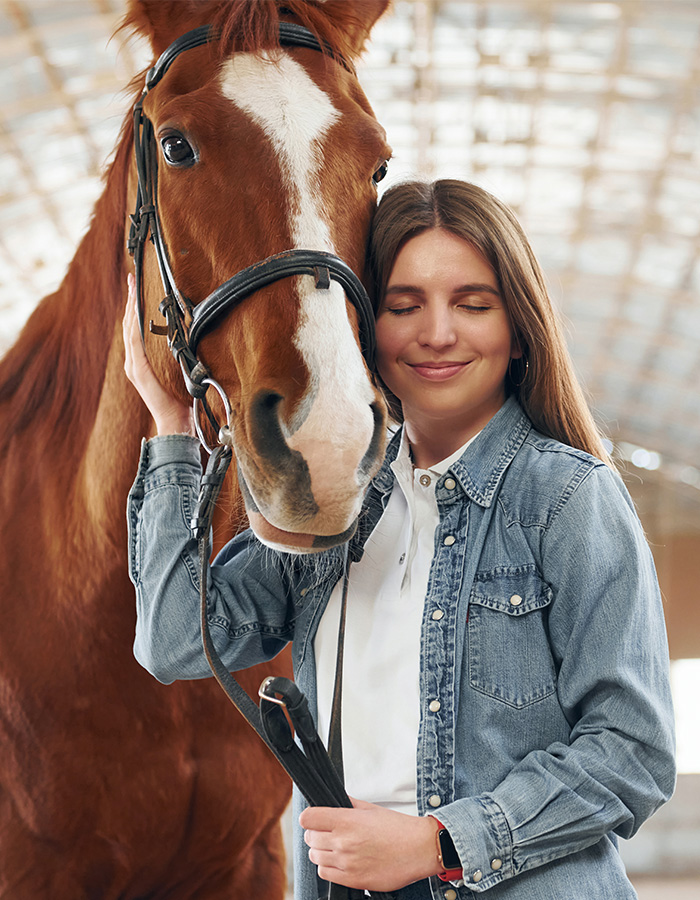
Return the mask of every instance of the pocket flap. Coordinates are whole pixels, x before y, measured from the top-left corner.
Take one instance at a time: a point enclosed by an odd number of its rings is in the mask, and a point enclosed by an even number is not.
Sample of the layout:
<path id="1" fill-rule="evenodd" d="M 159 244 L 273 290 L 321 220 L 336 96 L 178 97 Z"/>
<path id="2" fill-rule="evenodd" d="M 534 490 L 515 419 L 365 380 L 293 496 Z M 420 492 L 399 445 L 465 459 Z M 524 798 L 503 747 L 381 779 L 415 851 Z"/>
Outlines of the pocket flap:
<path id="1" fill-rule="evenodd" d="M 476 574 L 469 602 L 514 616 L 519 616 L 550 605 L 553 595 L 551 588 L 545 583 L 534 565 L 498 567 L 490 571 Z"/>

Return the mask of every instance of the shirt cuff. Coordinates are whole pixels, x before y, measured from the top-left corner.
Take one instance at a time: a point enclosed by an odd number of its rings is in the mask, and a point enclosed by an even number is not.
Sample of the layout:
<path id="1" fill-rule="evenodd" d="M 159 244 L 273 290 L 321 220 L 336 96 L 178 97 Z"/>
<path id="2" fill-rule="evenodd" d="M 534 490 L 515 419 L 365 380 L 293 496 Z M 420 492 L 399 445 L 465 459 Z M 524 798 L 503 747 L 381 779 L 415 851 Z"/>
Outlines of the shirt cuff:
<path id="1" fill-rule="evenodd" d="M 514 875 L 513 866 L 513 844 L 511 832 L 501 807 L 487 794 L 478 797 L 460 800 L 442 807 L 437 815 L 449 832 L 463 867 L 464 886 L 473 891 L 483 891 Z"/>
<path id="2" fill-rule="evenodd" d="M 142 442 L 141 459 L 150 471 L 163 465 L 183 463 L 201 466 L 200 444 L 197 438 L 187 435 L 165 435 L 151 438 Z"/>

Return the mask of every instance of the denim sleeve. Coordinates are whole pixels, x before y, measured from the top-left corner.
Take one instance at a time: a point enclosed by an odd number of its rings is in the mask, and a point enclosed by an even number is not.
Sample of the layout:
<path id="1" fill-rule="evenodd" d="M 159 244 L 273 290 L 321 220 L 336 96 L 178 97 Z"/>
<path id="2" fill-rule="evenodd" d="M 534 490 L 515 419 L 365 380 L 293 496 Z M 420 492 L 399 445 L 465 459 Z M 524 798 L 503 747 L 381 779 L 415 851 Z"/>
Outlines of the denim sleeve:
<path id="1" fill-rule="evenodd" d="M 675 781 L 673 714 L 669 682 L 669 662 L 662 604 L 650 550 L 624 486 L 613 472 L 603 466 L 588 468 L 557 507 L 541 542 L 542 575 L 555 593 L 549 617 L 550 643 L 558 670 L 558 700 L 572 728 L 569 743 L 556 743 L 526 755 L 493 791 L 442 807 L 440 819 L 450 831 L 468 877 L 477 870 L 478 883 L 467 877 L 468 888 L 481 892 L 504 880 L 595 844 L 608 833 L 627 838 L 672 794 Z"/>
<path id="2" fill-rule="evenodd" d="M 209 677 L 211 673 L 201 645 L 198 548 L 189 527 L 198 493 L 201 470 L 199 443 L 189 436 L 158 437 L 143 443 L 137 476 L 128 498 L 129 573 L 136 590 L 137 617 L 134 653 L 138 662 L 161 682 Z M 249 531 L 238 536 L 226 548 L 225 563 L 208 567 L 208 619 L 215 647 L 230 671 L 235 671 L 268 660 L 280 652 L 292 637 L 288 586 L 279 554 L 264 548 Z"/>

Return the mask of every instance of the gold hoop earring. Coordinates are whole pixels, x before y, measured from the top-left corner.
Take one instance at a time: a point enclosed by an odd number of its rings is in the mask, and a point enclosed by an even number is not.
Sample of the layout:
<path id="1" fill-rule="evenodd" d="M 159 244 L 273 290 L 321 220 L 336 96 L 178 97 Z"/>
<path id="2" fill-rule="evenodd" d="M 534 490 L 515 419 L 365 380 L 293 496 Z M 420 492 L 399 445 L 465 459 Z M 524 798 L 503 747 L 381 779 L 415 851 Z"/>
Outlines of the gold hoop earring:
<path id="1" fill-rule="evenodd" d="M 513 357 L 510 360 L 508 368 L 508 374 L 512 385 L 517 388 L 521 387 L 525 381 L 527 377 L 529 370 L 529 360 L 525 359 L 524 371 L 520 381 L 515 381 L 512 372 L 512 367 L 513 361 L 517 358 Z"/>

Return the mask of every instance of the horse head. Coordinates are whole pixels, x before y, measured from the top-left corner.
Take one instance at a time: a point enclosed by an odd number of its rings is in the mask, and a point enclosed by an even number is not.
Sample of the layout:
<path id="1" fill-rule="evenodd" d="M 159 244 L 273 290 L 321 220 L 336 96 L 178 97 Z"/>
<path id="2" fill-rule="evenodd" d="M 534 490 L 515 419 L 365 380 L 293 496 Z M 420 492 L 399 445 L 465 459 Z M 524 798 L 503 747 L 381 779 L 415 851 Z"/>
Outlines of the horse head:
<path id="1" fill-rule="evenodd" d="M 230 428 L 242 492 L 251 526 L 263 543 L 303 553 L 339 544 L 353 533 L 365 487 L 382 461 L 386 411 L 366 358 L 373 339 L 371 315 L 358 278 L 364 271 L 368 230 L 376 201 L 376 183 L 383 174 L 391 150 L 358 83 L 352 64 L 389 0 L 319 0 L 315 2 L 132 0 L 127 24 L 148 38 L 158 62 L 149 74 L 136 121 L 137 143 L 147 144 L 139 168 L 150 171 L 152 197 L 140 195 L 136 205 L 151 206 L 151 230 L 162 250 L 160 259 L 149 242 L 139 250 L 144 321 L 162 322 L 163 269 L 169 305 L 183 318 L 187 346 L 184 358 L 199 360 L 230 402 Z M 144 330 L 146 351 L 159 378 L 177 397 L 186 398 L 181 371 L 161 336 Z M 311 43 L 279 40 L 290 27 L 315 36 Z M 178 40 L 201 19 L 196 39 Z M 136 197 L 137 165 L 133 166 L 130 191 Z"/>

